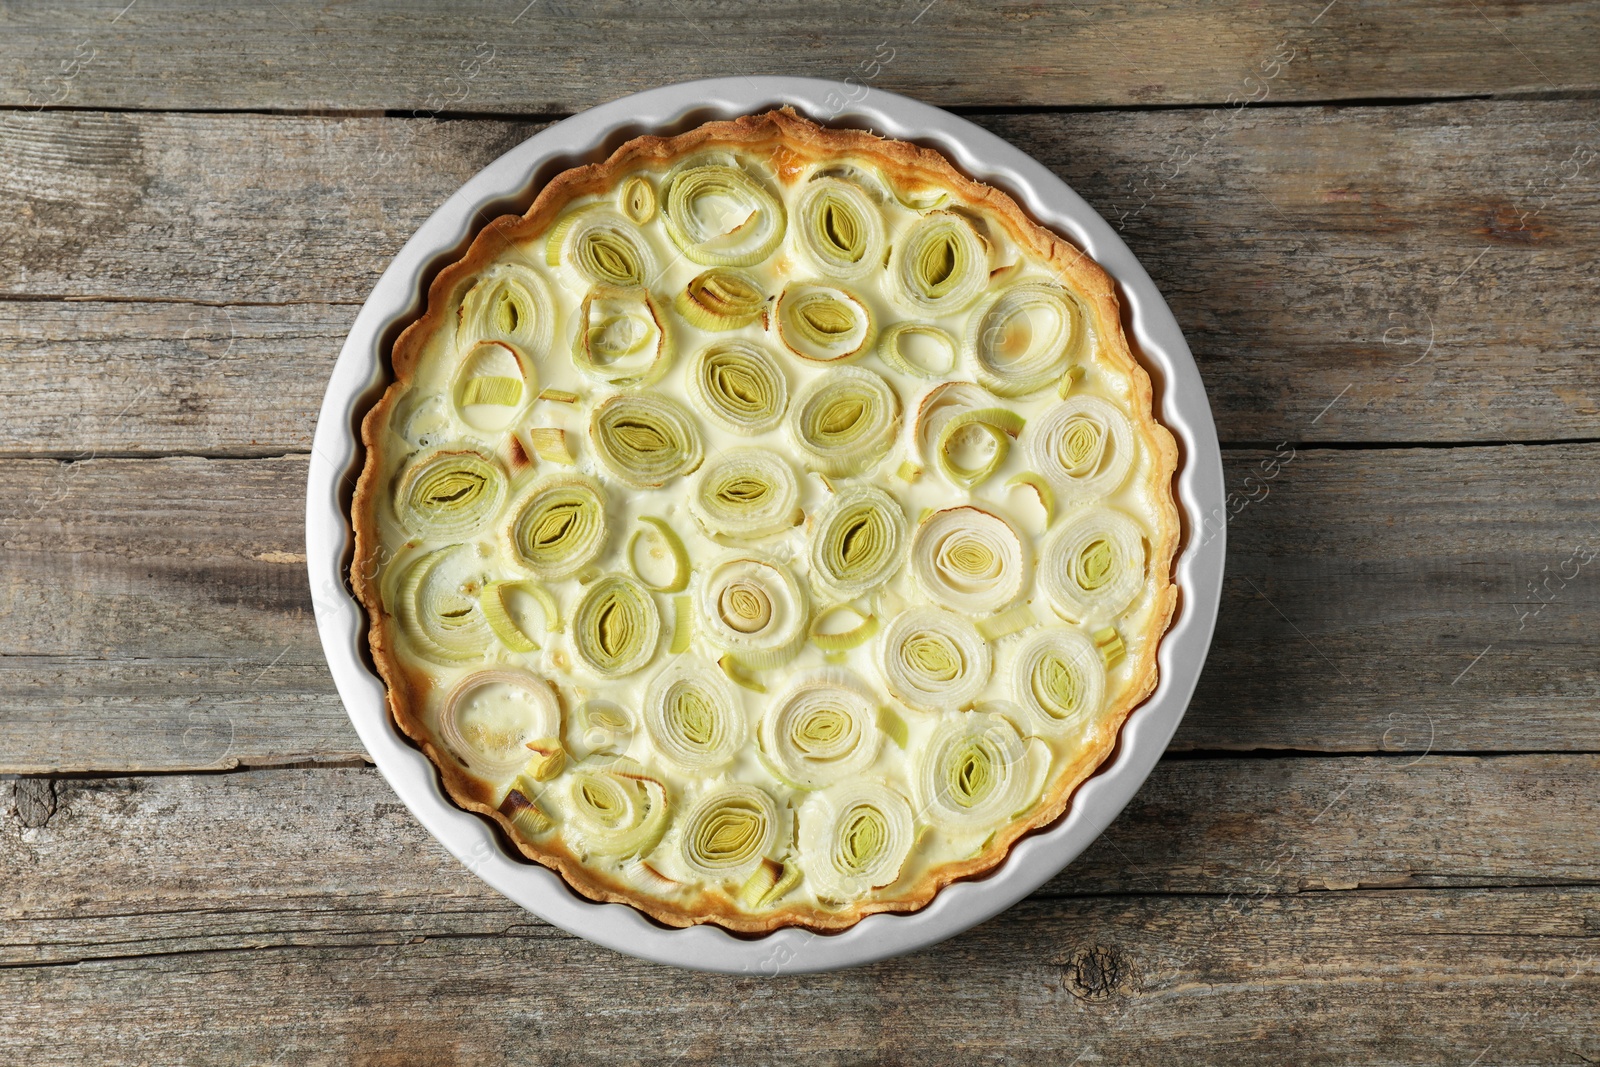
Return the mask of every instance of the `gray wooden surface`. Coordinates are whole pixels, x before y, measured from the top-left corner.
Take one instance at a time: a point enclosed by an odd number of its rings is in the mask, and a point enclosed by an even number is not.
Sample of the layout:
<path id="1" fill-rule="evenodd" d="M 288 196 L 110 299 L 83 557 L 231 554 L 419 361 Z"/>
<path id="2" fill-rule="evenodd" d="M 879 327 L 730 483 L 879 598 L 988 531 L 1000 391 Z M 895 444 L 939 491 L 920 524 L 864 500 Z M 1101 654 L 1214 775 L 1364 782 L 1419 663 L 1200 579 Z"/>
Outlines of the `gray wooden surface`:
<path id="1" fill-rule="evenodd" d="M 1578 1064 L 1600 1060 L 1600 481 L 1600 3 L 1559 2 L 966 4 L 505 3 L 446 13 L 427 5 L 118 3 L 0 7 L 0 834 L 0 1063 L 1207 1063 Z M 556 932 L 488 891 L 423 833 L 366 762 L 320 660 L 303 566 L 303 483 L 316 407 L 343 334 L 378 273 L 419 222 L 478 168 L 552 119 L 628 91 L 687 77 L 739 73 L 813 73 L 951 105 L 1045 161 L 1120 229 L 1178 313 L 1209 388 L 1236 502 L 1222 615 L 1201 688 L 1167 758 L 1103 839 L 1026 903 L 936 950 L 840 975 L 723 980 L 640 964 Z M 1265 485 L 1245 481 L 1274 450 L 1294 457 Z"/>

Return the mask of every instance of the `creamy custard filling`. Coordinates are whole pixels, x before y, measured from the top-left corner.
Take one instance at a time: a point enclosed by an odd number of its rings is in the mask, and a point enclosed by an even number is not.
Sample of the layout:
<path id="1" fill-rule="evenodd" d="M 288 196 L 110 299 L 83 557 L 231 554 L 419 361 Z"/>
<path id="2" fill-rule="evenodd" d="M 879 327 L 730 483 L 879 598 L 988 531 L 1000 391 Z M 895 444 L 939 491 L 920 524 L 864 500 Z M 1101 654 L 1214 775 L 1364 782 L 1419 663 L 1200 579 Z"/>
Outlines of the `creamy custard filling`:
<path id="1" fill-rule="evenodd" d="M 960 190 L 904 186 L 869 157 L 796 163 L 734 144 L 618 174 L 604 191 L 575 196 L 537 236 L 504 244 L 419 345 L 373 451 L 379 493 L 368 497 L 390 650 L 413 678 L 410 713 L 444 760 L 476 782 L 531 853 L 569 856 L 600 883 L 672 922 L 861 914 L 909 896 L 1038 811 L 1063 775 L 1086 776 L 1083 754 L 1138 693 L 1171 607 L 1152 571 L 1171 502 L 1133 366 L 1105 347 L 1112 330 L 1061 271 Z"/>

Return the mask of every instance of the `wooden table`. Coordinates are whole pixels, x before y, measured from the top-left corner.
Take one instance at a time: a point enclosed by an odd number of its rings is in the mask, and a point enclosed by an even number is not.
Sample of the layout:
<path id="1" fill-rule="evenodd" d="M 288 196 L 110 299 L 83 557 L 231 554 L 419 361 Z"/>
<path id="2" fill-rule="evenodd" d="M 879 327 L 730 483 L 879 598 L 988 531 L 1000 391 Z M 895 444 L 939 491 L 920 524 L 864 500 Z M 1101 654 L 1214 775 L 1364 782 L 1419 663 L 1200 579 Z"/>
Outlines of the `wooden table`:
<path id="1" fill-rule="evenodd" d="M 448 17 L 423 6 L 107 2 L 0 8 L 0 576 L 0 1063 L 475 1064 L 556 1062 L 1578 1064 L 1600 1059 L 1600 368 L 1600 4 L 1463 0 L 1064 4 L 851 3 L 488 3 Z M 357 308 L 400 243 L 462 180 L 552 119 L 656 83 L 736 72 L 844 77 L 955 108 L 1046 162 L 1119 227 L 1175 308 L 1211 392 L 1234 502 L 1223 612 L 1203 683 L 1167 758 L 1105 837 L 1034 897 L 970 933 L 923 954 L 837 975 L 736 981 L 642 964 L 561 934 L 491 893 L 424 834 L 366 761 L 322 664 L 303 564 L 302 496 L 314 420 L 327 374 Z M 1273 451 L 1293 457 L 1273 480 L 1245 481 Z"/>

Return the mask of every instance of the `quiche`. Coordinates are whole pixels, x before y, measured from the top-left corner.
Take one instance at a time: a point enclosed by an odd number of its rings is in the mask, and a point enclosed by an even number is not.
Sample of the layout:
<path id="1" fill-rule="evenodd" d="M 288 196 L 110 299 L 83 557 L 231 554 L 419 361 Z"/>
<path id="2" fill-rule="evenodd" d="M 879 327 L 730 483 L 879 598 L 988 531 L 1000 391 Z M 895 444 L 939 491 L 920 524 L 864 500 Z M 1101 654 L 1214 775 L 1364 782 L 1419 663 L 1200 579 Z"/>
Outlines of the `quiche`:
<path id="1" fill-rule="evenodd" d="M 432 761 L 452 801 L 495 822 L 506 844 L 592 900 L 625 903 L 670 926 L 712 923 L 745 934 L 792 926 L 836 932 L 875 912 L 921 909 L 947 884 L 991 871 L 1020 837 L 1063 816 L 1075 789 L 1113 754 L 1123 720 L 1157 685 L 1157 651 L 1175 609 L 1175 440 L 1153 416 L 1151 380 L 1129 349 L 1111 279 L 1077 247 L 1033 221 L 1006 193 L 963 176 L 940 152 L 858 130 L 824 128 L 786 109 L 628 141 L 602 162 L 569 169 L 547 182 L 524 215 L 497 218 L 429 286 L 425 311 L 392 344 L 392 381 L 361 424 L 366 460 L 353 501 L 352 587 L 368 613 L 370 649 L 395 723 Z"/>

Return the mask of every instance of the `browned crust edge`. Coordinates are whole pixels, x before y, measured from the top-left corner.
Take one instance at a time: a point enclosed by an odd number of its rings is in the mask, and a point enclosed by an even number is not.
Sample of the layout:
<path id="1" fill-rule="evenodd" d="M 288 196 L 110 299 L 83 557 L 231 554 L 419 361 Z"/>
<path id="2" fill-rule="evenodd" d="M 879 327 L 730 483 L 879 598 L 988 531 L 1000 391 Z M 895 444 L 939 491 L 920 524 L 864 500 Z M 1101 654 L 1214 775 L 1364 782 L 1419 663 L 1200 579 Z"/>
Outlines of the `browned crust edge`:
<path id="1" fill-rule="evenodd" d="M 485 226 L 462 258 L 443 269 L 429 287 L 426 310 L 395 342 L 391 362 L 395 380 L 361 422 L 366 458 L 352 502 L 355 542 L 350 574 L 353 590 L 370 617 L 369 642 L 394 721 L 438 769 L 447 793 L 457 805 L 492 819 L 525 856 L 558 872 L 570 887 L 591 900 L 628 904 L 666 925 L 683 927 L 710 922 L 747 935 L 795 925 L 822 933 L 842 931 L 874 912 L 910 912 L 926 906 L 948 884 L 986 874 L 1001 863 L 1019 838 L 1053 824 L 1067 810 L 1073 793 L 1113 752 L 1124 721 L 1154 690 L 1158 681 L 1157 654 L 1178 602 L 1171 571 L 1181 535 L 1173 484 L 1179 454 L 1174 436 L 1154 418 L 1152 380 L 1133 355 L 1123 330 L 1114 283 L 1101 267 L 1071 243 L 1034 222 L 1008 194 L 964 176 L 940 152 L 858 130 L 822 128 L 787 108 L 704 125 L 674 137 L 643 136 L 623 144 L 605 162 L 573 168 L 554 177 L 523 216 L 504 215 Z M 695 151 L 725 146 L 754 154 L 766 153 L 781 182 L 792 183 L 807 164 L 863 156 L 902 187 L 934 186 L 949 190 L 955 200 L 993 215 L 1017 243 L 1050 264 L 1091 305 L 1101 356 L 1126 373 L 1132 385 L 1135 426 L 1152 458 L 1146 480 L 1159 507 L 1148 567 L 1155 578 L 1150 622 L 1129 690 L 1102 720 L 1076 760 L 1061 771 L 1030 816 L 1003 827 L 979 856 L 942 866 L 893 900 L 868 900 L 836 911 L 796 906 L 760 916 L 745 915 L 721 889 L 707 889 L 689 904 L 673 904 L 641 893 L 591 871 L 558 842 L 542 844 L 527 840 L 499 810 L 483 784 L 442 756 L 411 707 L 432 685 L 423 673 L 408 669 L 391 647 L 392 618 L 383 608 L 377 582 L 382 547 L 376 524 L 383 429 L 427 342 L 468 282 L 505 249 L 540 235 L 572 199 L 611 190 L 620 175 L 639 167 L 667 165 Z"/>

